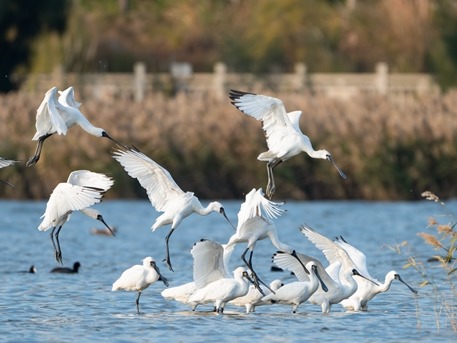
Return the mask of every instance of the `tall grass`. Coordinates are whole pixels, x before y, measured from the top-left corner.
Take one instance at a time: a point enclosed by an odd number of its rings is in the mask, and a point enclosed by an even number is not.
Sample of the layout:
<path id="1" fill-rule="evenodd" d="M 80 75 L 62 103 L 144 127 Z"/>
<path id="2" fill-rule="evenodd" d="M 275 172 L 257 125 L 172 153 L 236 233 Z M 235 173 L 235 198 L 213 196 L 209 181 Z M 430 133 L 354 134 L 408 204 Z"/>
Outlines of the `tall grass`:
<path id="1" fill-rule="evenodd" d="M 318 94 L 282 94 L 264 92 L 281 98 L 289 111 L 299 109 L 303 111 L 301 122 L 302 131 L 310 137 L 315 149 L 327 148 L 349 178 L 343 181 L 328 161 L 312 159 L 303 153 L 275 168 L 276 197 L 298 199 L 335 199 L 352 198 L 375 199 L 415 199 L 420 197 L 420 190 L 429 188 L 439 190 L 443 197 L 456 196 L 457 189 L 457 92 L 425 96 L 401 95 L 389 97 L 370 95 L 364 95 L 345 101 Z M 175 97 L 169 97 L 160 93 L 149 94 L 141 104 L 125 99 L 83 100 L 76 89 L 76 99 L 82 102 L 81 110 L 92 123 L 107 130 L 111 136 L 125 144 L 132 144 L 168 169 L 184 190 L 192 190 L 201 198 L 237 198 L 254 187 L 266 187 L 266 164 L 256 160 L 258 154 L 267 149 L 260 122 L 241 113 L 230 104 L 228 96 L 226 101 L 219 101 L 203 94 L 180 94 Z M 31 141 L 35 128 L 35 115 L 43 95 L 35 95 L 20 92 L 0 96 L 0 156 L 24 162 L 0 171 L 1 177 L 15 184 L 15 189 L 0 187 L 0 196 L 11 198 L 46 198 L 58 182 L 65 180 L 71 170 L 88 169 L 112 174 L 117 181 L 106 197 L 129 197 L 144 195 L 144 191 L 123 170 L 111 156 L 113 146 L 109 140 L 94 137 L 77 128 L 70 129 L 66 137 L 54 135 L 45 142 L 41 160 L 34 167 L 26 168 L 25 163 L 34 151 L 36 142 Z"/>

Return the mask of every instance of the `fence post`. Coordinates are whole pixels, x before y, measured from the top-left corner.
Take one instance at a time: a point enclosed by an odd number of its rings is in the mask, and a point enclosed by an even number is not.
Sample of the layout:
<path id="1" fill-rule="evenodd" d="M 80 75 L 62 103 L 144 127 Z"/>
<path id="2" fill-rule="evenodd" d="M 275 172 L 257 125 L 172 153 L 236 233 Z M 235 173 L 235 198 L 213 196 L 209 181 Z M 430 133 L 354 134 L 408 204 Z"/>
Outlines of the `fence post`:
<path id="1" fill-rule="evenodd" d="M 295 64 L 295 86 L 295 90 L 297 91 L 301 91 L 306 88 L 307 82 L 307 68 L 305 64 L 301 62 Z"/>
<path id="2" fill-rule="evenodd" d="M 388 67 L 387 63 L 383 62 L 380 62 L 376 64 L 376 66 L 375 87 L 377 92 L 382 95 L 386 95 L 388 91 L 389 84 L 388 73 Z"/>
<path id="3" fill-rule="evenodd" d="M 222 62 L 217 62 L 214 66 L 213 70 L 214 74 L 213 79 L 213 93 L 216 99 L 221 100 L 225 99 L 226 93 L 225 87 L 226 83 L 226 69 L 227 71 L 226 65 Z"/>
<path id="4" fill-rule="evenodd" d="M 146 78 L 146 68 L 145 63 L 141 62 L 136 62 L 134 65 L 134 98 L 136 102 L 141 102 L 143 101 L 145 96 Z"/>

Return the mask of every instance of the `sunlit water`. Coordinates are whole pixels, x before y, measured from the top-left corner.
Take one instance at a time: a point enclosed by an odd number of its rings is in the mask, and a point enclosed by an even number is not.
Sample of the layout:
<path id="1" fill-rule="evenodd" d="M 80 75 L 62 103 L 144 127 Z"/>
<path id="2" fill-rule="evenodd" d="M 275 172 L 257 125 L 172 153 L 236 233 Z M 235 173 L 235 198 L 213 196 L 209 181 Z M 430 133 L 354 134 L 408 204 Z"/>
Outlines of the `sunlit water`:
<path id="1" fill-rule="evenodd" d="M 0 341 L 23 342 L 91 342 L 98 341 L 121 342 L 161 342 L 168 338 L 170 342 L 240 341 L 289 342 L 317 341 L 324 342 L 358 341 L 367 342 L 455 341 L 455 337 L 444 314 L 439 319 L 439 331 L 436 321 L 438 309 L 431 289 L 418 287 L 422 279 L 413 268 L 401 269 L 407 259 L 388 248 L 406 240 L 413 246 L 420 242 L 420 248 L 412 252 L 422 256 L 435 252 L 422 243 L 416 232 L 425 231 L 429 216 L 444 214 L 444 208 L 430 201 L 388 203 L 372 202 L 287 202 L 284 207 L 288 212 L 276 222 L 280 239 L 298 251 L 324 259 L 323 255 L 310 244 L 298 230 L 299 225 L 305 222 L 330 238 L 341 235 L 348 241 L 366 253 L 371 274 L 381 280 L 388 271 L 396 269 L 408 283 L 420 291 L 416 297 L 403 285 L 395 281 L 389 292 L 380 295 L 370 302 L 368 312 L 359 313 L 347 312 L 339 305 L 333 305 L 330 315 L 322 315 L 320 307 L 306 303 L 300 306 L 297 313 L 293 314 L 290 307 L 279 305 L 259 307 L 255 313 L 245 314 L 244 309 L 227 305 L 225 314 L 213 314 L 210 307 L 200 307 L 194 313 L 185 305 L 163 299 L 160 294 L 165 285 L 159 282 L 144 291 L 141 298 L 141 315 L 136 314 L 135 302 L 136 292 L 111 292 L 111 285 L 125 269 L 150 255 L 160 261 L 164 258 L 164 237 L 169 229 L 163 227 L 152 233 L 150 228 L 158 214 L 147 201 L 105 201 L 97 206 L 108 223 L 117 227 L 117 237 L 97 236 L 89 234 L 92 227 L 102 228 L 101 224 L 79 213 L 75 213 L 60 233 L 64 265 L 72 267 L 74 260 L 81 263 L 80 274 L 70 275 L 48 273 L 56 265 L 48 232 L 39 232 L 37 228 L 46 202 L 24 202 L 0 201 L 0 252 L 2 260 L 0 264 Z M 214 213 L 206 217 L 196 215 L 186 218 L 170 239 L 172 261 L 175 271 L 171 272 L 160 262 L 161 271 L 169 279 L 171 287 L 192 281 L 192 259 L 189 252 L 194 242 L 203 237 L 225 243 L 234 231 L 222 217 Z M 294 281 L 288 272 L 271 272 L 271 256 L 275 249 L 268 240 L 257 244 L 254 260 L 254 264 L 262 279 L 269 281 L 279 277 L 286 282 Z M 227 214 L 235 225 L 240 201 L 223 201 Z M 244 247 L 239 245 L 232 256 L 231 267 L 236 267 Z M 24 273 L 33 263 L 37 269 L 37 274 Z M 454 201 L 446 205 L 451 211 L 457 207 Z"/>

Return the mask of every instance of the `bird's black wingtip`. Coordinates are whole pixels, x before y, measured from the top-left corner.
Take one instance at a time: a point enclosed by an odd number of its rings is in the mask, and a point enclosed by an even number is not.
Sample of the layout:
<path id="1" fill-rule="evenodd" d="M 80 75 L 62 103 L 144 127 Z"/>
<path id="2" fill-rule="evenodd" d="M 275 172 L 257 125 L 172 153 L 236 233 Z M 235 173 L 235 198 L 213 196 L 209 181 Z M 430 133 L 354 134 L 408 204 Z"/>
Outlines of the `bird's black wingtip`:
<path id="1" fill-rule="evenodd" d="M 247 92 L 231 89 L 229 91 L 229 95 L 230 99 L 234 101 L 234 100 L 238 99 L 243 96 L 246 95 L 257 95 L 254 93 Z M 233 102 L 232 103 L 233 105 Z"/>

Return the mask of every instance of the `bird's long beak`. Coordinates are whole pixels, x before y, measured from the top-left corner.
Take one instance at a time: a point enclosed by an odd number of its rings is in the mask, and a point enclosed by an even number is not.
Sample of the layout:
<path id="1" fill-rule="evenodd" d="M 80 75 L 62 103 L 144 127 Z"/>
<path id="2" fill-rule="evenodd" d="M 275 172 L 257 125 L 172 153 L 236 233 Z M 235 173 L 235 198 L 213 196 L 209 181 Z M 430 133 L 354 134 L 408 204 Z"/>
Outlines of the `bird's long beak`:
<path id="1" fill-rule="evenodd" d="M 131 150 L 128 147 L 121 143 L 117 141 L 109 135 L 108 134 L 105 130 L 103 133 L 103 137 L 105 137 L 109 139 L 115 143 L 117 145 L 124 148 L 124 149 L 129 150 Z"/>
<path id="2" fill-rule="evenodd" d="M 221 207 L 220 212 L 226 219 L 230 224 L 235 231 L 236 231 L 236 228 L 235 227 L 229 219 L 226 214 L 224 208 L 222 208 Z"/>
<path id="3" fill-rule="evenodd" d="M 316 275 L 319 280 L 321 284 L 321 286 L 324 292 L 328 292 L 328 287 L 326 286 L 318 272 L 317 266 L 313 265 L 312 268 L 312 269 Z"/>
<path id="4" fill-rule="evenodd" d="M 353 271 L 353 275 L 356 275 L 361 277 L 371 282 L 377 286 L 379 286 L 379 284 L 373 280 L 366 277 L 362 275 L 355 269 L 351 270 Z"/>
<path id="5" fill-rule="evenodd" d="M 244 274 L 243 275 L 251 284 L 256 285 L 255 283 L 246 271 L 242 273 Z"/>
<path id="6" fill-rule="evenodd" d="M 340 176 L 344 179 L 348 178 L 347 177 L 342 171 L 336 164 L 332 157 L 329 155 L 328 154 L 327 158 L 331 163 L 332 161 L 332 163 L 337 170 Z"/>
<path id="7" fill-rule="evenodd" d="M 295 250 L 294 249 L 291 255 L 297 259 L 300 264 L 304 269 L 307 274 L 309 275 L 310 273 L 309 271 L 300 259 L 297 254 Z"/>
<path id="8" fill-rule="evenodd" d="M 115 234 L 113 230 L 111 228 L 104 220 L 102 216 L 102 215 L 99 214 L 97 217 L 97 220 L 101 221 L 107 228 L 110 232 L 112 236 L 115 236 Z"/>
<path id="9" fill-rule="evenodd" d="M 14 185 L 4 180 L 1 180 L 0 178 L 0 182 L 2 182 L 8 185 L 13 188 L 14 188 Z"/>
<path id="10" fill-rule="evenodd" d="M 161 280 L 165 285 L 167 288 L 169 285 L 168 280 L 161 274 L 159 269 L 155 262 L 153 261 L 151 261 L 151 265 L 159 276 L 159 280 Z"/>
<path id="11" fill-rule="evenodd" d="M 416 291 L 418 290 L 416 290 L 410 286 L 401 278 L 399 274 L 397 274 L 396 273 L 395 278 L 398 280 L 408 287 L 411 291 L 412 292 L 415 294 L 419 293 Z"/>

